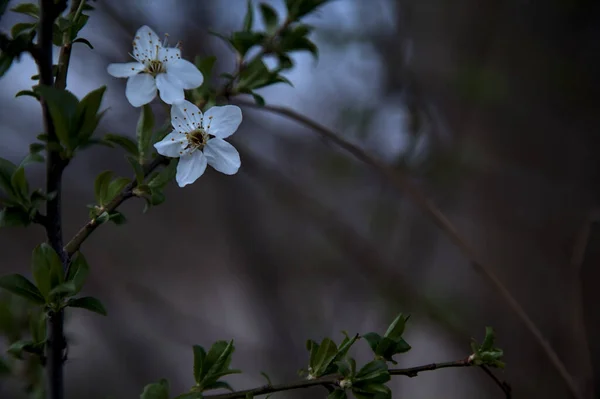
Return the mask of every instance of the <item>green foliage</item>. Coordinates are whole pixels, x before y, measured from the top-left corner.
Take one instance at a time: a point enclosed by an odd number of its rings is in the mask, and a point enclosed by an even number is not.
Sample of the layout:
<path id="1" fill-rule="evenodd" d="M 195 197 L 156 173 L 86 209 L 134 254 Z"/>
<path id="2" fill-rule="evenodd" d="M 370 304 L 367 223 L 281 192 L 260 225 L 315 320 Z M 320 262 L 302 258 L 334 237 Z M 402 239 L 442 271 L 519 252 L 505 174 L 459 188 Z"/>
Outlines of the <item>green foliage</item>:
<path id="1" fill-rule="evenodd" d="M 84 148 L 90 144 L 91 137 L 96 129 L 103 114 L 98 112 L 106 87 L 104 86 L 91 92 L 80 101 L 69 91 L 41 85 L 34 87 L 34 92 L 44 98 L 48 106 L 55 131 L 61 145 L 65 147 L 67 151 L 62 155 L 67 158 L 70 158 L 75 150 L 80 147 Z"/>
<path id="2" fill-rule="evenodd" d="M 66 278 L 67 281 L 72 283 L 74 287 L 73 294 L 74 295 L 80 292 L 82 288 L 89 273 L 90 268 L 88 263 L 84 256 L 81 252 L 77 252 L 72 259 L 70 264 Z"/>
<path id="3" fill-rule="evenodd" d="M 12 274 L 0 277 L 0 287 L 14 294 L 24 298 L 35 304 L 45 304 L 45 298 L 34 284 L 25 277 L 19 274 Z"/>
<path id="4" fill-rule="evenodd" d="M 22 14 L 27 15 L 36 19 L 39 19 L 40 11 L 40 9 L 38 5 L 34 3 L 21 3 L 12 8 L 11 11 Z"/>
<path id="5" fill-rule="evenodd" d="M 145 104 L 141 109 L 140 118 L 139 116 L 136 132 L 137 138 L 137 142 L 139 158 L 139 163 L 143 164 L 146 158 L 146 155 L 152 143 L 151 141 L 155 124 L 154 120 L 154 116 L 151 108 L 149 104 Z"/>
<path id="6" fill-rule="evenodd" d="M 169 382 L 165 379 L 161 379 L 159 382 L 146 385 L 141 395 L 140 394 L 140 399 L 169 399 Z"/>
<path id="7" fill-rule="evenodd" d="M 217 341 L 211 347 L 207 354 L 203 347 L 196 345 L 193 347 L 194 357 L 194 377 L 196 384 L 192 390 L 195 392 L 203 392 L 207 390 L 223 388 L 232 390 L 228 383 L 220 380 L 220 378 L 227 375 L 241 373 L 241 371 L 229 368 L 235 348 L 232 341 Z"/>
<path id="8" fill-rule="evenodd" d="M 66 304 L 67 307 L 80 308 L 84 309 L 106 316 L 107 314 L 106 310 L 104 306 L 99 299 L 92 297 L 89 296 L 85 297 L 71 298 Z"/>
<path id="9" fill-rule="evenodd" d="M 486 327 L 486 332 L 483 343 L 479 346 L 473 338 L 471 345 L 472 353 L 470 360 L 474 365 L 484 365 L 492 367 L 501 368 L 505 368 L 505 363 L 501 360 L 503 356 L 503 350 L 499 348 L 494 347 L 495 337 L 495 333 L 492 327 Z"/>
<path id="10" fill-rule="evenodd" d="M 43 161 L 44 158 L 35 151 L 37 147 L 34 147 L 29 155 L 28 154 L 18 166 L 5 159 L 0 158 L 0 205 L 4 206 L 0 211 L 0 227 L 27 226 L 33 221 L 38 213 L 38 208 L 48 197 L 39 190 L 30 191 L 29 184 L 26 177 L 24 167 L 32 162 L 36 162 Z"/>
<path id="11" fill-rule="evenodd" d="M 113 148 L 116 146 L 120 147 L 128 153 L 138 159 L 140 153 L 139 152 L 137 143 L 129 137 L 123 135 L 111 134 L 107 134 L 102 138 L 101 143 Z M 140 162 L 136 158 L 136 163 Z"/>
<path id="12" fill-rule="evenodd" d="M 285 1 L 289 16 L 288 18 L 293 19 L 298 19 L 306 15 L 315 11 L 319 7 L 332 0 L 287 0 Z"/>
<path id="13" fill-rule="evenodd" d="M 341 361 L 346 355 L 348 351 L 359 338 L 358 334 L 352 338 L 351 338 L 344 332 L 345 337 L 338 347 L 331 339 L 325 338 L 320 344 L 312 340 L 307 341 L 306 346 L 310 353 L 308 370 L 310 378 L 317 378 L 321 376 L 333 373 L 337 370 L 336 362 Z"/>
<path id="14" fill-rule="evenodd" d="M 61 260 L 56 252 L 47 243 L 42 243 L 35 248 L 32 255 L 32 269 L 34 280 L 39 291 L 45 299 L 47 304 L 51 303 L 54 298 L 64 291 L 61 290 L 53 291 L 64 282 L 64 270 Z"/>
<path id="15" fill-rule="evenodd" d="M 165 201 L 165 196 L 163 191 L 167 184 L 172 181 L 176 174 L 177 166 L 179 159 L 170 159 L 168 165 L 159 172 L 154 172 L 147 178 L 147 184 L 141 185 L 136 188 L 137 195 L 144 199 L 146 203 L 143 212 L 145 213 L 153 206 L 159 205 Z"/>
<path id="16" fill-rule="evenodd" d="M 265 25 L 267 34 L 271 35 L 275 34 L 277 30 L 279 25 L 278 16 L 275 9 L 271 6 L 265 3 L 260 3 L 259 6 L 263 21 Z"/>
<path id="17" fill-rule="evenodd" d="M 123 177 L 117 177 L 113 179 L 114 172 L 110 171 L 104 171 L 96 177 L 94 185 L 94 191 L 96 200 L 98 205 L 87 205 L 90 210 L 90 217 L 96 220 L 97 223 L 104 223 L 108 221 L 111 221 L 118 225 L 122 224 L 126 222 L 125 216 L 121 213 L 113 210 L 109 212 L 105 209 L 123 190 L 126 187 L 131 183 L 131 179 Z"/>
<path id="18" fill-rule="evenodd" d="M 401 337 L 404 332 L 406 323 L 409 318 L 410 317 L 399 314 L 389 327 L 383 337 L 373 331 L 362 336 L 368 343 L 375 355 L 377 359 L 383 359 L 397 365 L 397 363 L 392 357 L 397 354 L 404 353 L 411 349 L 410 345 Z"/>

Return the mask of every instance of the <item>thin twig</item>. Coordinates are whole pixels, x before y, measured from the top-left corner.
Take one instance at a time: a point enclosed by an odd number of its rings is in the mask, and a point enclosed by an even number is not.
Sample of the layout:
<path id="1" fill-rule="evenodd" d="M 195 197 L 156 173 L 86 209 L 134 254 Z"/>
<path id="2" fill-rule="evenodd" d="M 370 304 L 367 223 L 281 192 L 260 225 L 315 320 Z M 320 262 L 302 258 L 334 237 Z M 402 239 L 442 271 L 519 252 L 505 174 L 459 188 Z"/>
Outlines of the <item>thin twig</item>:
<path id="1" fill-rule="evenodd" d="M 290 390 L 308 388 L 316 386 L 334 386 L 339 387 L 339 383 L 344 377 L 340 374 L 333 374 L 310 380 L 302 380 L 290 383 L 275 385 L 268 384 L 260 387 L 246 390 L 222 394 L 210 395 L 202 396 L 207 399 L 233 399 L 250 397 L 268 394 Z M 401 376 L 416 377 L 420 372 L 431 371 L 446 368 L 457 368 L 474 366 L 474 364 L 469 362 L 468 358 L 460 360 L 441 363 L 433 363 L 415 367 L 400 369 L 390 369 L 389 374 L 393 376 Z"/>
<path id="2" fill-rule="evenodd" d="M 481 364 L 480 369 L 483 371 L 494 381 L 505 394 L 506 399 L 511 399 L 512 395 L 512 389 L 510 385 L 505 381 L 501 381 L 498 377 L 491 372 L 487 366 Z"/>
<path id="3" fill-rule="evenodd" d="M 391 168 L 374 158 L 358 147 L 342 138 L 331 130 L 316 122 L 286 107 L 269 105 L 261 106 L 246 100 L 236 100 L 235 102 L 240 105 L 263 110 L 284 116 L 312 129 L 329 141 L 344 149 L 361 161 L 371 166 L 383 175 L 392 185 L 406 193 L 419 209 L 431 218 L 448 236 L 451 240 L 471 263 L 475 269 L 484 275 L 535 338 L 563 379 L 574 397 L 580 399 L 584 399 L 574 380 L 557 354 L 536 325 L 521 306 L 495 274 L 492 268 L 482 261 L 473 247 L 469 245 L 449 219 L 439 210 L 405 174 L 400 171 Z"/>
<path id="4" fill-rule="evenodd" d="M 98 223 L 96 219 L 92 219 L 84 225 L 70 241 L 65 245 L 64 250 L 69 257 L 70 257 L 77 251 L 83 243 L 101 223 Z M 137 187 L 138 183 L 135 177 L 113 200 L 102 209 L 109 214 L 114 211 L 126 200 L 134 196 L 133 190 Z M 168 159 L 160 155 L 158 155 L 153 161 L 144 167 L 144 177 L 147 177 L 151 173 L 159 166 L 167 162 Z"/>

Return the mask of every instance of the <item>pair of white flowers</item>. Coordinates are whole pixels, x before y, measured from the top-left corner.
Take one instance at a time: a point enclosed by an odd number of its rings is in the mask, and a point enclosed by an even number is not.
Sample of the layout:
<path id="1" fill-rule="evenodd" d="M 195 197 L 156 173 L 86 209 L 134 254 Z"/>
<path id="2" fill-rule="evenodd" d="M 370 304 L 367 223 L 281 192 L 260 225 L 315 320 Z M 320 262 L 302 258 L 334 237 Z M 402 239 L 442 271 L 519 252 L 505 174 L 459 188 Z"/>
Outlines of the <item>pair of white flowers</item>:
<path id="1" fill-rule="evenodd" d="M 204 82 L 204 77 L 194 64 L 181 58 L 181 49 L 174 47 L 167 47 L 166 42 L 162 44 L 157 34 L 147 26 L 142 26 L 136 33 L 133 43 L 133 56 L 136 62 L 110 64 L 107 69 L 109 74 L 118 78 L 128 78 L 126 89 L 126 97 L 135 108 L 150 103 L 158 94 L 164 102 L 171 105 L 171 123 L 174 130 L 154 146 L 160 155 L 180 159 L 177 168 L 176 180 L 180 188 L 192 183 L 204 173 L 208 164 L 221 173 L 231 175 L 237 173 L 241 163 L 238 151 L 230 144 L 224 140 L 235 132 L 241 123 L 242 115 L 240 108 L 234 105 L 216 106 L 209 109 L 203 114 L 197 106 L 185 100 L 183 91 L 199 87 Z"/>

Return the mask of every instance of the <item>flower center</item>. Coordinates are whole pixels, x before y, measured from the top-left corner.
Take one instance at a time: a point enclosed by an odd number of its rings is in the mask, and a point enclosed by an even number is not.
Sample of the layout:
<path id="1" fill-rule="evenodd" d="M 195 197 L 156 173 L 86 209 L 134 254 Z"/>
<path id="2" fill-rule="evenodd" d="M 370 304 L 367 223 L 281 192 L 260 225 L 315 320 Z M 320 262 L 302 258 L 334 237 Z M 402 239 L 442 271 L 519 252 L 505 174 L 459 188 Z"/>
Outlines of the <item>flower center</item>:
<path id="1" fill-rule="evenodd" d="M 202 150 L 207 143 L 209 139 L 209 134 L 203 129 L 197 129 L 189 133 L 185 133 L 188 141 L 188 144 L 185 149 L 193 148 L 191 150 Z"/>
<path id="2" fill-rule="evenodd" d="M 151 60 L 147 61 L 146 66 L 146 72 L 154 77 L 159 74 L 165 72 L 164 64 L 160 61 L 155 59 L 156 60 Z"/>

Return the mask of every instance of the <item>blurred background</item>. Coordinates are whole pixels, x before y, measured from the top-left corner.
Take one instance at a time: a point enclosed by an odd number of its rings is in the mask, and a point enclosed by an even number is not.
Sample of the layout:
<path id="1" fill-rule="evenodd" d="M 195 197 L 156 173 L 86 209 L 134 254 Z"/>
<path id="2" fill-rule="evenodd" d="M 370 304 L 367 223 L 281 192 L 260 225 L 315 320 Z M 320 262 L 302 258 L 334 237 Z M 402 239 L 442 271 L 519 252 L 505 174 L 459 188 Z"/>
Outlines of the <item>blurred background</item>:
<path id="1" fill-rule="evenodd" d="M 375 331 L 382 333 L 398 312 L 412 314 L 405 337 L 414 349 L 397 357 L 401 367 L 466 358 L 471 337 L 481 340 L 487 325 L 497 328 L 498 345 L 505 350 L 506 370 L 495 374 L 512 385 L 514 398 L 571 398 L 567 385 L 522 322 L 442 232 L 382 176 L 292 120 L 244 107 L 244 122 L 231 140 L 241 153 L 242 166 L 237 176 L 224 176 L 209 168 L 201 180 L 180 190 L 173 182 L 167 190 L 167 202 L 142 215 L 143 202 L 130 200 L 121 209 L 130 221 L 124 226 L 103 225 L 82 247 L 93 270 L 85 293 L 99 297 L 109 310 L 107 319 L 84 311 L 70 311 L 67 329 L 71 345 L 66 369 L 68 398 L 138 398 L 144 385 L 166 377 L 177 394 L 192 387 L 192 344 L 208 347 L 217 339 L 234 339 L 237 346 L 232 366 L 245 372 L 227 379 L 238 390 L 263 384 L 262 370 L 275 382 L 295 381 L 297 369 L 308 367 L 305 340 Z M 268 104 L 287 106 L 325 125 L 395 169 L 407 171 L 486 261 L 532 318 L 566 366 L 585 398 L 600 397 L 599 292 L 600 229 L 594 222 L 599 193 L 600 2 L 592 0 L 504 1 L 446 0 L 336 0 L 305 19 L 316 28 L 313 38 L 321 50 L 318 63 L 305 53 L 294 55 L 297 66 L 287 75 L 296 87 L 278 85 L 261 91 Z M 216 55 L 218 72 L 232 72 L 236 62 L 229 48 L 207 31 L 226 33 L 240 29 L 247 5 L 244 0 L 101 0 L 82 34 L 96 49 L 75 45 L 67 87 L 79 97 L 102 85 L 108 86 L 103 105 L 109 109 L 97 133 L 134 134 L 138 113 L 124 98 L 125 81 L 106 74 L 108 63 L 127 61 L 134 32 L 143 24 L 183 42 L 183 56 Z M 13 98 L 16 92 L 30 88 L 36 69 L 27 55 L 0 80 L 0 156 L 18 163 L 42 128 L 39 105 L 30 97 Z M 130 169 L 121 151 L 96 147 L 75 159 L 64 175 L 64 232 L 66 241 L 87 221 L 86 204 L 93 202 L 93 177 L 107 168 L 129 177 Z M 502 398 L 502 393 L 486 375 L 475 368 L 426 372 L 415 378 L 396 377 L 390 382 L 395 398 Z M 0 273 L 28 272 L 31 249 L 45 237 L 41 228 L 0 230 Z M 276 394 L 282 398 L 324 397 L 325 390 L 316 389 Z M 1 380 L 0 396 L 18 398 L 20 386 L 15 381 Z M 43 185 L 43 164 L 28 169 L 31 185 Z M 7 12 L 0 25 L 3 31 L 27 18 Z M 356 357 L 365 361 L 370 354 L 365 343 L 358 343 Z M 284 0 L 264 0 L 284 15 Z M 161 105 L 153 104 L 157 116 L 165 117 Z"/>

